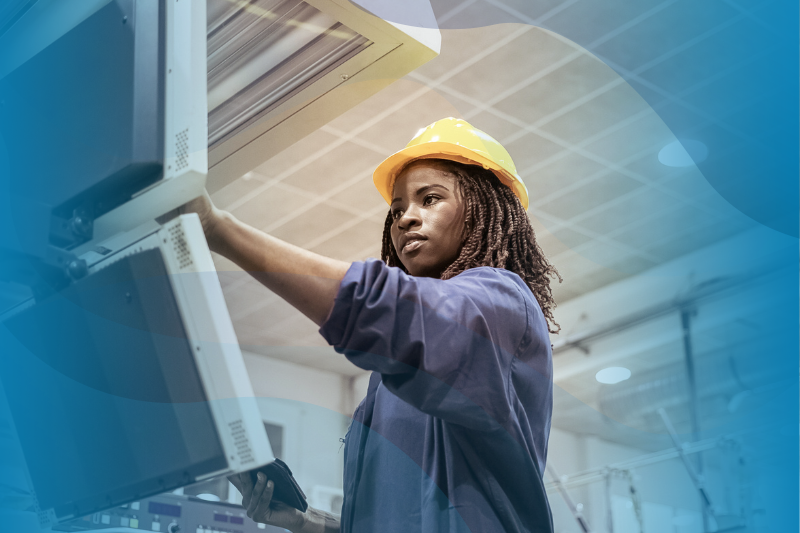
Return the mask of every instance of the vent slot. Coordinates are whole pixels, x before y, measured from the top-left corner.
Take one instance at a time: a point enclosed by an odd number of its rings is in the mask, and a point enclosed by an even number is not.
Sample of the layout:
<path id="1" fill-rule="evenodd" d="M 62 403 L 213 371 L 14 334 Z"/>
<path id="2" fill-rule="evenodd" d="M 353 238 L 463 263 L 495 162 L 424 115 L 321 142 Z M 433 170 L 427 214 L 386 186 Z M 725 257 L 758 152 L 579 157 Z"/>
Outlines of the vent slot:
<path id="1" fill-rule="evenodd" d="M 176 157 L 176 171 L 180 171 L 189 166 L 188 155 L 189 157 L 188 138 L 188 129 L 185 129 L 176 135 L 175 149 Z"/>
<path id="2" fill-rule="evenodd" d="M 234 2 L 230 0 L 208 0 L 207 50 L 208 54 L 208 147 L 216 146 L 238 134 L 335 69 L 373 44 L 368 39 L 339 22 L 331 16 L 300 0 L 252 0 L 248 2 Z"/>
<path id="3" fill-rule="evenodd" d="M 241 419 L 229 423 L 229 425 L 239 459 L 241 464 L 246 464 L 254 461 L 253 453 L 245 430 Z"/>
<path id="4" fill-rule="evenodd" d="M 179 225 L 175 225 L 169 229 L 169 232 L 171 244 L 179 265 L 179 271 L 193 265 L 193 261 L 183 228 Z"/>

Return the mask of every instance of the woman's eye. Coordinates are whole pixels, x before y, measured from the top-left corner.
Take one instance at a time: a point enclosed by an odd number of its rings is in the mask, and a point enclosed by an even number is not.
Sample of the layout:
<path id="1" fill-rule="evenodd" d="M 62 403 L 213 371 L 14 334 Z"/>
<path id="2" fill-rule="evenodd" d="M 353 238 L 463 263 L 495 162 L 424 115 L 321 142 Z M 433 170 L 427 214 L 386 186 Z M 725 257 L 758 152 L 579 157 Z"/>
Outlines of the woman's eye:
<path id="1" fill-rule="evenodd" d="M 395 221 L 396 220 L 402 215 L 402 211 L 398 210 L 392 212 L 392 217 Z"/>
<path id="2" fill-rule="evenodd" d="M 429 195 L 425 197 L 423 201 L 423 205 L 430 205 L 440 198 L 439 197 L 434 195 Z"/>

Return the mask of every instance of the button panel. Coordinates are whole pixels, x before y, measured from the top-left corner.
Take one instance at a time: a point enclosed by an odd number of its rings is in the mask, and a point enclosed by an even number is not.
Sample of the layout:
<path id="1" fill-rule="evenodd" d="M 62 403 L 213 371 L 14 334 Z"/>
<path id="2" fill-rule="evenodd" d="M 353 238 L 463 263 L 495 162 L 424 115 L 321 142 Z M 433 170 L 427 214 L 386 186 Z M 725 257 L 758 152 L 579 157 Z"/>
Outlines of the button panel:
<path id="1" fill-rule="evenodd" d="M 223 502 L 211 502 L 193 497 L 169 494 L 164 494 L 110 509 L 106 511 L 54 526 L 52 531 L 75 532 L 119 527 L 166 533 L 286 533 L 284 529 L 257 523 L 248 518 L 243 507 Z"/>

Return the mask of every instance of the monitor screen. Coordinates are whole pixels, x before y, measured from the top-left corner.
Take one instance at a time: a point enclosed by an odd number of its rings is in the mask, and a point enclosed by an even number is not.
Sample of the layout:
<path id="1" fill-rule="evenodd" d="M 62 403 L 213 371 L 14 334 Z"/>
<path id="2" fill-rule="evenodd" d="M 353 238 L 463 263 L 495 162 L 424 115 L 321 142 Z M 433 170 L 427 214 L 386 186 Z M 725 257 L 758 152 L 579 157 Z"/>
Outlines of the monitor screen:
<path id="1" fill-rule="evenodd" d="M 93 219 L 130 200 L 133 195 L 161 179 L 164 159 L 164 29 L 163 0 L 112 0 L 106 5 L 0 80 L 0 133 L 7 152 L 8 191 L 19 210 L 14 213 L 20 240 L 41 238 L 35 231 L 52 215 L 55 220 L 69 220 L 77 208 Z M 50 230 L 50 243 L 68 247 L 83 241 L 70 232 Z"/>
<path id="2" fill-rule="evenodd" d="M 54 509 L 59 519 L 82 515 L 191 483 L 201 476 L 227 468 L 227 462 L 160 249 L 151 249 L 122 259 L 4 321 L 3 346 L 9 349 L 0 359 L 0 377 L 41 509 Z"/>

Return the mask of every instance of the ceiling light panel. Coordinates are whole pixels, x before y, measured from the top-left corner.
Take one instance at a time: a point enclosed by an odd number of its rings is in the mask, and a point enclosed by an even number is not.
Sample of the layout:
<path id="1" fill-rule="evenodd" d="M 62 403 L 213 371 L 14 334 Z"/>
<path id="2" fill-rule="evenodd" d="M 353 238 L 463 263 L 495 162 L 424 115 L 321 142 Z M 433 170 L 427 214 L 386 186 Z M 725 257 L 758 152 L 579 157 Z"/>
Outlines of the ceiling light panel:
<path id="1" fill-rule="evenodd" d="M 349 28 L 331 16 L 302 1 L 296 0 L 208 0 L 208 71 L 209 147 L 213 147 L 232 137 L 307 87 L 373 44 L 369 39 Z"/>

